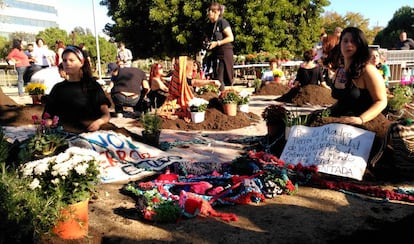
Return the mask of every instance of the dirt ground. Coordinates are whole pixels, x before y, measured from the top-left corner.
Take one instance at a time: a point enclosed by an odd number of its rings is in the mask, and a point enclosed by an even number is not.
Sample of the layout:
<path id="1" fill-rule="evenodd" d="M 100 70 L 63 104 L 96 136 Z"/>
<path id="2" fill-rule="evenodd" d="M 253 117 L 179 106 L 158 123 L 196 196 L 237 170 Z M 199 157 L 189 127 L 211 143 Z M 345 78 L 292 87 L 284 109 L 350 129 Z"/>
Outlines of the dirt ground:
<path id="1" fill-rule="evenodd" d="M 120 191 L 126 182 L 98 185 L 96 194 L 89 203 L 89 236 L 80 240 L 64 241 L 54 237 L 45 237 L 42 243 L 348 243 L 356 241 L 368 241 L 369 243 L 402 242 L 407 236 L 414 220 L 414 204 L 402 201 L 388 201 L 355 194 L 325 189 L 312 185 L 299 186 L 298 192 L 293 195 L 282 195 L 258 204 L 241 205 L 221 207 L 217 211 L 228 213 L 233 213 L 238 216 L 238 221 L 227 222 L 211 217 L 198 217 L 190 219 L 183 219 L 176 223 L 165 224 L 148 222 L 139 217 L 133 199 Z M 246 127 L 257 129 L 256 121 L 261 120 L 259 109 L 246 114 L 240 113 L 235 117 L 230 117 L 223 114 L 218 107 L 211 106 L 207 112 L 205 121 L 199 124 L 187 123 L 183 120 L 164 120 L 163 129 L 200 131 L 205 130 L 226 131 Z M 32 124 L 31 115 L 41 113 L 43 106 L 26 104 L 22 107 L 0 92 L 0 125 L 10 125 L 15 126 Z M 414 187 L 414 181 L 382 176 L 369 173 L 359 185 L 374 186 L 392 190 L 397 187 Z M 322 105 L 329 104 L 333 99 L 329 96 L 321 96 L 322 88 L 317 87 L 302 93 L 295 100 L 298 107 L 305 104 Z M 278 97 L 286 92 L 286 87 L 270 84 L 258 91 L 253 96 L 273 95 Z M 141 140 L 140 135 L 135 135 L 129 131 L 111 124 L 104 128 L 128 134 L 134 139 Z M 351 180 L 326 177 L 334 181 L 355 182 Z M 140 121 L 135 121 L 134 126 L 140 126 Z"/>

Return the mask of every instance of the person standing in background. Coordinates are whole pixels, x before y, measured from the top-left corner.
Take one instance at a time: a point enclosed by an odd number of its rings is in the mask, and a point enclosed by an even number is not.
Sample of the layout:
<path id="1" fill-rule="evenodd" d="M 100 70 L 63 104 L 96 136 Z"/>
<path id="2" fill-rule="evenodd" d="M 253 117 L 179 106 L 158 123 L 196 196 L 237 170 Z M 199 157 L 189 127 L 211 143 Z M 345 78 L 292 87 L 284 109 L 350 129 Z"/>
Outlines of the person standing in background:
<path id="1" fill-rule="evenodd" d="M 320 62 L 320 60 L 323 55 L 323 48 L 322 50 L 324 40 L 326 39 L 328 35 L 324 32 L 323 31 L 320 35 L 320 41 L 315 44 L 314 49 L 314 50 L 316 53 L 314 60 L 314 61 L 319 62 Z"/>
<path id="2" fill-rule="evenodd" d="M 119 44 L 117 55 L 117 62 L 120 66 L 121 68 L 124 67 L 131 67 L 132 63 L 133 56 L 131 51 L 125 47 L 125 43 L 121 42 Z"/>
<path id="3" fill-rule="evenodd" d="M 208 16 L 210 21 L 213 26 L 210 30 L 212 30 L 211 38 L 207 41 L 209 41 L 208 49 L 212 51 L 213 75 L 213 79 L 218 79 L 221 83 L 220 90 L 224 91 L 226 85 L 228 86 L 233 85 L 234 69 L 233 71 L 234 59 L 233 55 L 234 55 L 232 42 L 234 41 L 233 33 L 230 25 L 228 21 L 223 18 L 224 6 L 223 6 L 216 2 L 212 2 L 208 11 Z"/>
<path id="4" fill-rule="evenodd" d="M 28 57 L 30 65 L 31 64 L 35 63 L 34 62 L 33 55 L 34 48 L 32 43 L 29 43 L 27 46 L 27 50 L 26 48 L 25 53 Z"/>
<path id="5" fill-rule="evenodd" d="M 335 28 L 334 33 L 337 37 L 338 35 L 338 39 L 340 37 L 343 30 L 342 28 L 338 26 L 338 27 Z"/>
<path id="6" fill-rule="evenodd" d="M 51 52 L 44 43 L 43 39 L 37 37 L 36 42 L 36 47 L 35 47 L 33 52 L 34 66 L 36 66 L 36 69 L 45 68 L 52 66 L 55 62 L 54 58 L 51 57 Z M 54 53 L 53 50 L 52 53 Z"/>
<path id="7" fill-rule="evenodd" d="M 404 30 L 403 32 L 401 32 L 399 36 L 399 40 L 396 44 L 396 49 L 403 50 L 407 50 L 414 49 L 414 42 L 411 38 L 407 38 L 407 34 Z"/>
<path id="8" fill-rule="evenodd" d="M 14 39 L 13 42 L 13 47 L 10 53 L 8 54 L 7 59 L 11 64 L 11 62 L 14 64 L 17 71 L 18 77 L 17 81 L 18 89 L 18 93 L 21 98 L 24 94 L 24 90 L 23 88 L 24 84 L 24 81 L 23 76 L 26 70 L 30 65 L 28 56 L 24 53 L 22 41 L 18 39 Z"/>
<path id="9" fill-rule="evenodd" d="M 85 57 L 89 62 L 91 65 L 92 67 L 92 64 L 89 51 L 87 49 L 85 43 L 80 43 L 79 46 L 83 52 L 85 56 Z"/>
<path id="10" fill-rule="evenodd" d="M 62 61 L 62 54 L 66 46 L 65 45 L 63 42 L 64 41 L 57 40 L 55 46 L 56 51 L 55 58 L 55 65 L 58 66 Z"/>

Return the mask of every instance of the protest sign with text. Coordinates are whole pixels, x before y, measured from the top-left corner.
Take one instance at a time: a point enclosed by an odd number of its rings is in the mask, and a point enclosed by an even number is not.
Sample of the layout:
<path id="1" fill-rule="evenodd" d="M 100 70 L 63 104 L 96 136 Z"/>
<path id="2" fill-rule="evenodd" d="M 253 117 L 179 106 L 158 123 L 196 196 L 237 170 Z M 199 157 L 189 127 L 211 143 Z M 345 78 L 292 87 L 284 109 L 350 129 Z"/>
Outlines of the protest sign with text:
<path id="1" fill-rule="evenodd" d="M 334 123 L 318 127 L 309 127 L 298 125 L 292 127 L 287 142 L 280 158 L 286 162 L 295 165 L 299 163 L 305 166 L 313 165 L 317 165 L 319 172 L 361 180 L 365 171 L 375 134 L 375 133 L 352 126 L 343 124 L 338 124 Z"/>

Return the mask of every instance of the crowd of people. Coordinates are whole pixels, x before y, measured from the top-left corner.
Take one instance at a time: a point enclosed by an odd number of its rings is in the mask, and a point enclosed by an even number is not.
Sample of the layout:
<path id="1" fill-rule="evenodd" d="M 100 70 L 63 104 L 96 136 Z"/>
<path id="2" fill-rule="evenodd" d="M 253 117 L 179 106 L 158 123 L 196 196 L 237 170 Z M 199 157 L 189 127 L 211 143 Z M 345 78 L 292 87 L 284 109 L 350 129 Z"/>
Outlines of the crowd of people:
<path id="1" fill-rule="evenodd" d="M 132 107 L 135 113 L 139 113 L 162 107 L 169 95 L 169 87 L 164 75 L 163 65 L 155 62 L 151 67 L 148 78 L 144 71 L 132 66 L 133 55 L 123 42 L 119 43 L 115 61 L 107 66 L 110 82 L 108 88 L 104 91 L 91 74 L 91 63 L 89 55 L 83 43 L 78 46 L 67 45 L 58 40 L 55 44 L 55 51 L 51 51 L 40 37 L 35 42 L 36 47 L 29 45 L 25 51 L 20 40 L 13 41 L 13 49 L 7 58 L 15 64 L 18 75 L 18 92 L 21 97 L 24 93 L 24 75 L 28 69 L 37 70 L 53 66 L 59 67 L 62 82 L 55 85 L 48 96 L 45 112 L 71 122 L 82 121 L 79 116 L 92 122 L 84 126 L 89 130 L 97 130 L 101 125 L 109 120 L 108 108 L 112 105 L 104 93 L 109 94 L 115 107 L 115 116 L 122 117 L 124 113 L 124 107 Z M 377 49 L 369 48 L 365 35 L 360 29 L 352 27 L 345 28 L 337 27 L 333 34 L 321 33 L 319 42 L 313 48 L 303 51 L 303 61 L 292 81 L 290 91 L 276 100 L 287 102 L 302 88 L 308 85 L 318 85 L 332 91 L 332 95 L 338 102 L 331 107 L 332 116 L 348 116 L 347 121 L 356 124 L 363 124 L 375 118 L 386 107 L 386 92 L 390 76 L 389 67 L 384 63 L 385 59 Z M 213 1 L 208 10 L 208 16 L 211 26 L 211 33 L 207 33 L 205 49 L 211 52 L 202 62 L 189 59 L 187 63 L 187 83 L 194 90 L 206 84 L 213 84 L 223 91 L 225 87 L 233 85 L 233 45 L 234 37 L 230 24 L 224 17 L 224 6 Z M 262 85 L 286 80 L 278 60 L 269 60 L 269 69 L 262 73 Z M 397 48 L 402 49 L 414 48 L 412 39 L 408 38 L 406 33 L 402 31 Z M 205 72 L 211 69 L 212 73 L 207 78 Z"/>

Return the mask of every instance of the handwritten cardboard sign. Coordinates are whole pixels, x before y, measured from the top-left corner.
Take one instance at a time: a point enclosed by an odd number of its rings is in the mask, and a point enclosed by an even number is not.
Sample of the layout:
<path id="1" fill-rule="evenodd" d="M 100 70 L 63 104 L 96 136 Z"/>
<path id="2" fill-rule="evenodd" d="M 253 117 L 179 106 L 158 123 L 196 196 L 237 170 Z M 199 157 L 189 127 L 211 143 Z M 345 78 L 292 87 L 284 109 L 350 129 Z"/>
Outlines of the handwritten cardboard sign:
<path id="1" fill-rule="evenodd" d="M 348 125 L 335 123 L 326 125 L 319 127 L 293 126 L 290 131 L 288 140 L 280 158 L 286 162 L 295 165 L 300 162 L 303 166 L 317 165 L 319 172 L 361 180 L 367 165 L 367 162 L 375 135 L 375 133 Z"/>

